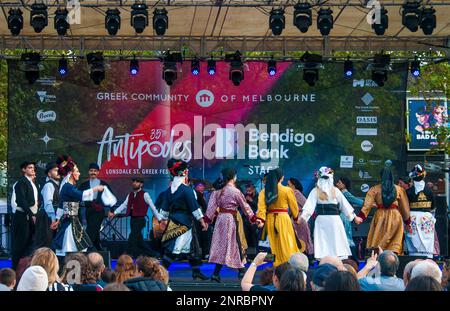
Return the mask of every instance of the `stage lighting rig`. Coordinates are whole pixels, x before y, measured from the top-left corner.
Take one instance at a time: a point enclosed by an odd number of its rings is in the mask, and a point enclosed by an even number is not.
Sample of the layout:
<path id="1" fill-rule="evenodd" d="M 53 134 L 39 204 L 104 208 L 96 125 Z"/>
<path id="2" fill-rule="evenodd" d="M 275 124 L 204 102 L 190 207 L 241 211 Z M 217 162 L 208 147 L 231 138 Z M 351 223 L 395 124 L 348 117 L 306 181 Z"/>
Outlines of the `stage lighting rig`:
<path id="1" fill-rule="evenodd" d="M 322 8 L 318 11 L 317 22 L 317 26 L 323 36 L 327 36 L 330 32 L 333 27 L 334 22 L 333 15 L 332 16 L 333 11 L 329 8 L 325 9 L 326 8 Z"/>
<path id="2" fill-rule="evenodd" d="M 68 14 L 68 10 L 65 8 L 58 8 L 55 12 L 54 23 L 54 27 L 59 35 L 61 36 L 65 36 L 67 32 L 67 31 L 70 27 L 70 25 L 67 20 Z"/>
<path id="3" fill-rule="evenodd" d="M 306 33 L 311 25 L 312 25 L 312 13 L 311 6 L 309 3 L 305 2 L 306 3 L 298 3 L 294 6 L 293 23 L 302 33 Z"/>
<path id="4" fill-rule="evenodd" d="M 100 52 L 93 52 L 86 55 L 88 64 L 90 67 L 90 77 L 95 84 L 98 85 L 105 79 L 105 71 L 104 58 L 102 53 Z"/>
<path id="5" fill-rule="evenodd" d="M 131 26 L 135 29 L 136 33 L 142 33 L 148 24 L 148 9 L 147 4 L 136 1 L 131 7 L 132 11 L 131 12 Z"/>
<path id="6" fill-rule="evenodd" d="M 23 27 L 23 14 L 21 10 L 19 9 L 10 9 L 8 13 L 7 24 L 8 22 L 8 28 L 13 36 L 18 36 Z"/>
<path id="7" fill-rule="evenodd" d="M 238 50 L 233 54 L 228 54 L 225 56 L 225 60 L 230 63 L 229 79 L 232 81 L 233 85 L 238 86 L 239 86 L 242 80 L 244 80 L 244 69 L 241 54 Z"/>
<path id="8" fill-rule="evenodd" d="M 163 9 L 155 9 L 153 15 L 153 27 L 157 35 L 162 36 L 163 36 L 168 28 L 168 13 L 167 11 L 164 7 Z"/>
<path id="9" fill-rule="evenodd" d="M 117 9 L 109 9 L 106 11 L 105 22 L 105 27 L 107 30 L 109 35 L 115 35 L 117 34 L 119 29 L 120 29 L 121 23 L 120 11 Z"/>
<path id="10" fill-rule="evenodd" d="M 48 24 L 48 17 L 47 6 L 43 3 L 35 3 L 31 5 L 30 20 L 30 25 L 32 26 L 36 33 L 40 33 Z"/>
<path id="11" fill-rule="evenodd" d="M 420 18 L 420 2 L 419 2 L 415 0 L 407 0 L 402 6 L 402 24 L 412 32 L 416 32 L 418 30 Z"/>
<path id="12" fill-rule="evenodd" d="M 273 35 L 277 36 L 280 35 L 285 27 L 285 21 L 284 10 L 282 9 L 273 9 L 270 13 L 269 22 L 269 26 L 272 31 Z"/>

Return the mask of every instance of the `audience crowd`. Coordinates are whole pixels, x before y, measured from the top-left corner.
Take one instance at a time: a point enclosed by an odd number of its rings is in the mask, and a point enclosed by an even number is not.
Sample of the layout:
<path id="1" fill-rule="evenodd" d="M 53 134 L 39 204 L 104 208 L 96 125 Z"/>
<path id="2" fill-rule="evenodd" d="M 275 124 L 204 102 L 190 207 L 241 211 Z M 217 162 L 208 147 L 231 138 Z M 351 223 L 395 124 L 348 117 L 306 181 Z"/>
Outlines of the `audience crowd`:
<path id="1" fill-rule="evenodd" d="M 449 267 L 444 266 L 442 270 L 437 263 L 429 259 L 419 259 L 409 262 L 404 268 L 402 278 L 398 277 L 400 262 L 396 254 L 389 250 L 383 251 L 379 249 L 379 255 L 373 253 L 360 270 L 358 263 L 350 259 L 342 260 L 329 256 L 324 258 L 314 266 L 303 253 L 294 253 L 288 261 L 275 267 L 267 266 L 260 272 L 257 282 L 255 278 L 257 268 L 265 264 L 266 253 L 259 253 L 249 266 L 241 282 L 242 291 L 443 291 L 449 289 Z M 73 253 L 66 256 L 61 268 L 56 254 L 50 248 L 39 248 L 34 253 L 30 261 L 25 263 L 20 274 L 8 268 L 0 269 L 0 291 L 171 291 L 169 273 L 156 258 L 141 256 L 135 260 L 127 255 L 122 255 L 118 259 L 114 270 L 106 267 L 102 256 L 98 253 Z"/>

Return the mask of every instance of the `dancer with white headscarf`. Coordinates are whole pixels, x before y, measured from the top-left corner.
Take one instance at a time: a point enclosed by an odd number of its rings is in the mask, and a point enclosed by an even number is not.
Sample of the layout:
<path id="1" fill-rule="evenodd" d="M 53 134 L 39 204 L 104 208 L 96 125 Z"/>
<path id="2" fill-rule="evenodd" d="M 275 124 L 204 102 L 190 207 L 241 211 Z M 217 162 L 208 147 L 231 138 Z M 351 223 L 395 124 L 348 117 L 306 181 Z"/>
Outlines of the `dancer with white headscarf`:
<path id="1" fill-rule="evenodd" d="M 56 250 L 57 256 L 64 256 L 69 252 L 86 252 L 88 248 L 92 246 L 91 240 L 83 228 L 78 217 L 79 207 L 81 201 L 92 201 L 94 198 L 94 193 L 103 191 L 105 187 L 101 185 L 96 186 L 91 189 L 81 191 L 76 188 L 76 183 L 79 179 L 80 175 L 79 169 L 70 156 L 62 156 L 57 160 L 59 175 L 65 178 L 61 181 L 60 190 L 60 205 L 56 212 L 56 217 L 57 221 L 51 226 L 54 231 L 58 227 L 58 231 L 52 243 L 52 248 Z"/>
<path id="2" fill-rule="evenodd" d="M 362 222 L 362 219 L 356 216 L 354 210 L 340 190 L 334 186 L 334 181 L 333 179 L 334 173 L 332 169 L 327 167 L 322 167 L 316 173 L 317 181 L 317 185 L 310 193 L 305 203 L 301 217 L 307 222 L 314 212 L 318 215 L 315 221 L 314 232 L 314 257 L 319 260 L 327 256 L 335 256 L 344 259 L 351 255 L 350 249 L 343 224 L 340 215 L 340 211 L 346 216 L 349 221 Z"/>

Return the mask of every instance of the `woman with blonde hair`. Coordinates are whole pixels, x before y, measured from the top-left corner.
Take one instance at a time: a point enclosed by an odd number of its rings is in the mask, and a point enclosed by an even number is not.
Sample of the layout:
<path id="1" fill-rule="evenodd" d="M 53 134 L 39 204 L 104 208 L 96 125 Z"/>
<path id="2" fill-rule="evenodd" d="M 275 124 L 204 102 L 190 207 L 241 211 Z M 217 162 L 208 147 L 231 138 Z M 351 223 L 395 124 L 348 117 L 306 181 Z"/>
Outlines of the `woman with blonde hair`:
<path id="1" fill-rule="evenodd" d="M 49 248 L 44 247 L 38 249 L 35 251 L 31 260 L 31 266 L 41 266 L 47 272 L 48 280 L 48 287 L 47 291 L 74 291 L 71 285 L 61 283 L 58 274 L 59 268 L 59 264 L 58 259 L 55 253 Z"/>
<path id="2" fill-rule="evenodd" d="M 125 255 L 125 254 L 120 256 L 118 260 L 115 268 L 116 278 L 115 282 L 120 283 L 122 283 L 127 280 L 135 277 L 137 273 L 136 269 L 136 265 L 134 263 L 132 258 L 128 255 Z"/>

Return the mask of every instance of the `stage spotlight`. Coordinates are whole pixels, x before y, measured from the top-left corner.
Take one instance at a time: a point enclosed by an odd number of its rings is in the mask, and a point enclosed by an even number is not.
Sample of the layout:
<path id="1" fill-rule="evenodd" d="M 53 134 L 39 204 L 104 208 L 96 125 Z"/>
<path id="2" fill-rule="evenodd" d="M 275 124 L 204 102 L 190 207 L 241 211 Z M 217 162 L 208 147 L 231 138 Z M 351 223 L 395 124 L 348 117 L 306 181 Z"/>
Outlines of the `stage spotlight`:
<path id="1" fill-rule="evenodd" d="M 177 62 L 182 62 L 182 57 L 181 53 L 177 52 L 175 53 L 171 53 L 170 51 L 166 51 L 168 52 L 165 52 L 162 60 L 163 60 L 163 66 L 162 77 L 170 87 L 174 82 L 177 78 Z"/>
<path id="2" fill-rule="evenodd" d="M 306 33 L 311 25 L 312 25 L 312 16 L 311 5 L 308 3 L 299 3 L 294 6 L 293 22 L 294 26 L 296 26 L 302 33 Z"/>
<path id="3" fill-rule="evenodd" d="M 407 2 L 402 5 L 402 24 L 412 32 L 416 32 L 418 30 L 420 14 L 420 10 L 419 9 L 420 3 L 414 0 L 408 0 Z"/>
<path id="4" fill-rule="evenodd" d="M 306 67 L 303 71 L 303 79 L 310 87 L 315 86 L 315 84 L 318 80 L 318 69 L 308 69 Z"/>
<path id="5" fill-rule="evenodd" d="M 276 62 L 272 57 L 272 59 L 268 61 L 268 65 L 267 69 L 269 76 L 273 76 L 276 75 L 277 70 L 276 66 Z"/>
<path id="6" fill-rule="evenodd" d="M 200 60 L 198 58 L 194 58 L 191 62 L 191 71 L 193 75 L 198 75 L 200 72 Z"/>
<path id="7" fill-rule="evenodd" d="M 420 19 L 420 27 L 425 35 L 431 35 L 436 27 L 436 17 L 435 13 L 436 11 L 432 7 L 426 8 L 424 7 L 421 12 Z"/>
<path id="8" fill-rule="evenodd" d="M 58 71 L 60 75 L 61 76 L 65 76 L 68 72 L 68 60 L 63 57 L 59 59 Z"/>
<path id="9" fill-rule="evenodd" d="M 209 75 L 215 75 L 216 71 L 216 61 L 212 58 L 208 60 L 207 65 L 207 70 Z"/>
<path id="10" fill-rule="evenodd" d="M 153 15 L 153 27 L 157 35 L 162 36 L 163 36 L 168 28 L 168 14 L 167 10 L 165 8 L 161 9 L 155 9 Z"/>
<path id="11" fill-rule="evenodd" d="M 132 9 L 131 14 L 131 26 L 135 29 L 136 33 L 142 33 L 144 30 L 147 25 L 148 27 L 148 13 L 147 6 L 145 3 L 141 3 L 137 1 L 137 2 L 132 5 L 131 8 Z"/>
<path id="12" fill-rule="evenodd" d="M 373 64 L 370 65 L 371 71 L 372 80 L 379 86 L 382 87 L 388 79 L 388 70 L 390 70 L 390 55 L 386 54 L 378 54 L 376 55 L 375 55 Z"/>
<path id="13" fill-rule="evenodd" d="M 134 76 L 138 74 L 139 70 L 139 64 L 138 60 L 134 57 L 130 62 L 130 74 Z"/>
<path id="14" fill-rule="evenodd" d="M 47 6 L 43 3 L 35 3 L 31 5 L 30 22 L 30 24 L 33 28 L 36 33 L 40 33 L 48 24 L 48 17 Z"/>
<path id="15" fill-rule="evenodd" d="M 67 31 L 70 27 L 70 24 L 67 22 L 68 10 L 64 8 L 58 8 L 55 12 L 54 23 L 54 27 L 59 35 L 62 36 L 66 35 Z"/>
<path id="16" fill-rule="evenodd" d="M 109 9 L 106 11 L 105 22 L 105 27 L 107 30 L 109 35 L 115 35 L 117 34 L 119 29 L 120 29 L 121 23 L 120 11 L 117 9 Z"/>
<path id="17" fill-rule="evenodd" d="M 412 60 L 410 66 L 410 71 L 413 77 L 419 77 L 420 75 L 420 62 L 416 57 L 413 62 Z"/>
<path id="18" fill-rule="evenodd" d="M 318 81 L 319 77 L 319 69 L 322 68 L 323 59 L 321 55 L 315 54 L 311 54 L 307 52 L 301 56 L 300 60 L 303 64 L 303 80 L 310 86 L 314 86 L 317 81 Z"/>
<path id="19" fill-rule="evenodd" d="M 95 84 L 98 85 L 105 79 L 105 70 L 103 54 L 100 52 L 93 52 L 86 55 L 88 64 L 90 67 L 90 77 Z"/>
<path id="20" fill-rule="evenodd" d="M 22 67 L 25 74 L 25 78 L 28 80 L 29 84 L 33 84 L 35 81 L 39 79 L 41 57 L 39 53 L 23 53 L 21 55 Z"/>
<path id="21" fill-rule="evenodd" d="M 378 24 L 376 20 L 375 19 L 376 13 L 374 13 L 374 15 L 372 27 L 377 35 L 384 35 L 389 23 L 388 14 L 387 16 L 388 11 L 383 7 L 381 7 L 380 10 L 380 19 Z"/>
<path id="22" fill-rule="evenodd" d="M 329 35 L 330 32 L 333 27 L 333 14 L 332 16 L 333 11 L 329 8 L 327 9 L 321 8 L 318 12 L 317 22 L 317 26 L 323 36 Z"/>
<path id="23" fill-rule="evenodd" d="M 285 27 L 285 21 L 284 10 L 282 9 L 273 9 L 270 13 L 269 22 L 269 26 L 272 31 L 273 35 L 277 35 L 275 36 L 281 35 L 282 32 Z"/>
<path id="24" fill-rule="evenodd" d="M 225 56 L 225 60 L 231 62 L 230 66 L 229 77 L 229 78 L 235 86 L 239 86 L 241 82 L 244 78 L 244 71 L 243 64 L 240 51 L 237 51 L 233 54 L 229 54 Z"/>
<path id="25" fill-rule="evenodd" d="M 354 70 L 353 63 L 350 59 L 347 59 L 344 63 L 344 73 L 346 77 L 352 77 L 353 75 Z"/>
<path id="26" fill-rule="evenodd" d="M 8 13 L 8 18 L 7 20 L 8 24 L 8 28 L 13 36 L 17 36 L 21 33 L 20 32 L 23 27 L 23 14 L 21 10 L 19 9 L 10 9 Z"/>

